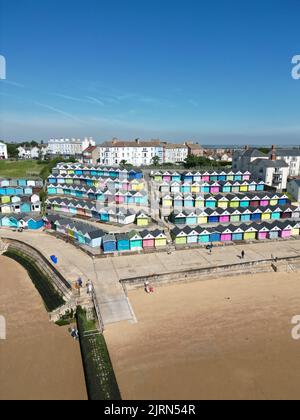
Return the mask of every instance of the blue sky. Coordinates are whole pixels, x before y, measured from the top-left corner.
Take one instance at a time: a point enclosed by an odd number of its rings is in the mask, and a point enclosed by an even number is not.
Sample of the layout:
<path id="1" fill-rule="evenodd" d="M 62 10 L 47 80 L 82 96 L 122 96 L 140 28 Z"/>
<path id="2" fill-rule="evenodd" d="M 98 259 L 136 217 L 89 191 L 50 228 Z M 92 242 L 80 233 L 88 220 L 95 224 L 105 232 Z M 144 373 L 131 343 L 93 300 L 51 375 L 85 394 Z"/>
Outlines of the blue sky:
<path id="1" fill-rule="evenodd" d="M 254 0 L 250 1 L 230 0 L 203 1 L 199 0 L 117 0 L 113 1 L 91 0 L 0 0 L 0 54 L 5 56 L 7 63 L 7 81 L 0 81 L 0 138 L 9 140 L 42 139 L 46 141 L 51 137 L 72 137 L 93 136 L 98 142 L 115 137 L 124 138 L 159 138 L 172 141 L 195 140 L 205 144 L 232 143 L 300 143 L 300 81 L 291 79 L 292 56 L 300 53 L 300 35 L 299 28 L 300 0 Z"/>

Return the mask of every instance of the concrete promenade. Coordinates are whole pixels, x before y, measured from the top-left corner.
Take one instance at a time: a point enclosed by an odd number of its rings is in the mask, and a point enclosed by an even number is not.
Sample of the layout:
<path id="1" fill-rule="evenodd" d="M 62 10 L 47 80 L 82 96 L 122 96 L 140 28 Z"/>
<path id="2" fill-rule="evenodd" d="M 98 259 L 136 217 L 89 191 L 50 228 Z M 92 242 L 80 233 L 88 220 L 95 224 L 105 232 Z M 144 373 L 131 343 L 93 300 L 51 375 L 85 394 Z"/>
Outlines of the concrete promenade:
<path id="1" fill-rule="evenodd" d="M 58 263 L 56 267 L 68 281 L 75 282 L 80 275 L 85 281 L 92 279 L 103 319 L 104 325 L 126 320 L 131 321 L 135 319 L 131 307 L 119 282 L 120 279 L 174 272 L 199 268 L 207 268 L 230 264 L 237 264 L 240 260 L 241 250 L 245 251 L 245 262 L 254 262 L 272 258 L 271 256 L 280 258 L 293 257 L 300 257 L 300 240 L 295 239 L 270 242 L 214 247 L 211 256 L 207 250 L 202 248 L 176 251 L 169 255 L 166 252 L 136 255 L 102 259 L 94 259 L 75 247 L 51 236 L 43 232 L 26 231 L 22 233 L 14 232 L 7 230 L 0 230 L 0 237 L 20 240 L 34 247 L 45 255 L 49 259 L 54 253 L 58 258 Z"/>

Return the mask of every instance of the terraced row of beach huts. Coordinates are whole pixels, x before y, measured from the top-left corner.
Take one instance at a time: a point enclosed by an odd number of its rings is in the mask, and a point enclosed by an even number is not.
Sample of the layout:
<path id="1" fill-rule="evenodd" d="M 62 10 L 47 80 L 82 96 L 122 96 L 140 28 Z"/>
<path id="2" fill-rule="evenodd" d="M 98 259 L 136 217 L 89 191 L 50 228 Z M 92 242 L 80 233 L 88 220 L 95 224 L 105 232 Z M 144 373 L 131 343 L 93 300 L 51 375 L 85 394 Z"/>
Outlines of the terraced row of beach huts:
<path id="1" fill-rule="evenodd" d="M 39 213 L 41 210 L 41 206 L 39 194 L 43 186 L 43 181 L 39 179 L 35 180 L 33 179 L 29 180 L 25 179 L 0 179 L 0 214 L 32 213 L 30 212 Z"/>
<path id="2" fill-rule="evenodd" d="M 191 182 L 189 183 L 198 182 L 204 182 L 227 181 L 248 181 L 251 177 L 251 173 L 248 171 L 243 172 L 239 171 L 227 171 L 205 171 L 185 172 L 181 173 L 170 171 L 172 172 L 164 171 L 152 171 L 150 175 L 153 180 L 158 183 L 164 182 L 169 183 L 176 181 L 177 182 Z"/>
<path id="3" fill-rule="evenodd" d="M 240 193 L 261 191 L 265 191 L 265 186 L 264 182 L 248 181 L 229 181 L 207 182 L 179 182 L 175 181 L 170 183 L 164 182 L 159 185 L 160 192 L 163 194 L 173 193 L 172 194 L 184 193 L 182 194 L 191 193 L 196 193 L 194 194 L 202 193 L 206 194 L 229 193 Z"/>
<path id="4" fill-rule="evenodd" d="M 299 236 L 300 232 L 300 222 L 287 220 L 288 221 L 280 221 L 256 223 L 235 225 L 231 224 L 227 226 L 221 225 L 209 228 L 208 227 L 198 226 L 194 228 L 186 226 L 184 228 L 176 227 L 172 230 L 171 235 L 174 242 L 177 246 L 195 245 L 199 244 L 204 245 L 218 242 L 222 243 L 240 241 L 263 240 L 269 239 L 274 240 L 280 238 L 289 238 L 292 236 Z"/>
<path id="5" fill-rule="evenodd" d="M 110 223 L 124 225 L 135 223 L 139 226 L 147 227 L 151 221 L 146 212 L 148 208 L 148 194 L 145 188 L 146 183 L 142 172 L 133 170 L 129 171 L 118 168 L 106 168 L 99 166 L 87 166 L 79 164 L 58 164 L 48 179 L 47 192 L 48 190 L 48 210 L 55 212 L 61 212 L 83 218 L 90 218 L 103 223 Z"/>
<path id="6" fill-rule="evenodd" d="M 77 187 L 82 187 L 95 188 L 99 190 L 104 191 L 108 189 L 112 191 L 114 190 L 133 191 L 141 191 L 145 189 L 145 182 L 143 178 L 139 179 L 133 179 L 133 180 L 114 178 L 92 177 L 72 175 L 53 175 L 53 174 L 48 177 L 48 184 L 56 186 Z"/>
<path id="7" fill-rule="evenodd" d="M 176 211 L 171 214 L 170 219 L 171 222 L 176 225 L 186 225 L 191 226 L 215 223 L 231 223 L 248 222 L 253 221 L 258 222 L 268 220 L 274 220 L 296 218 L 300 218 L 300 206 L 285 205 L 285 206 L 248 207 L 230 208 L 211 208 L 180 211 Z"/>
<path id="8" fill-rule="evenodd" d="M 53 176 L 61 175 L 59 176 L 71 175 L 74 179 L 74 176 L 92 177 L 105 178 L 120 179 L 127 180 L 143 180 L 144 176 L 142 171 L 130 170 L 120 168 L 116 167 L 112 168 L 104 167 L 99 165 L 95 166 L 91 165 L 83 165 L 79 163 L 70 164 L 60 163 L 51 171 Z"/>
<path id="9" fill-rule="evenodd" d="M 23 214 L 19 213 L 21 214 L 5 215 L 0 215 L 0 227 L 4 228 L 19 229 L 19 228 L 33 230 L 38 230 L 44 227 L 44 221 L 41 215 L 28 213 L 29 214 Z"/>
<path id="10" fill-rule="evenodd" d="M 77 221 L 69 218 L 62 218 L 56 215 L 51 215 L 45 217 L 45 225 L 46 229 L 51 229 L 72 239 L 79 244 L 88 246 L 92 248 L 100 248 L 105 254 L 109 254 L 119 252 L 134 252 L 152 249 L 154 250 L 163 248 L 167 246 L 167 238 L 165 234 L 162 230 L 156 230 L 152 231 L 144 230 L 140 232 L 134 230 L 124 234 L 112 234 L 102 230 L 96 226 L 89 223 Z"/>
<path id="11" fill-rule="evenodd" d="M 182 208 L 184 207 L 189 208 L 228 208 L 251 207 L 259 207 L 283 205 L 290 204 L 289 196 L 284 193 L 266 192 L 259 192 L 255 193 L 235 194 L 228 194 L 224 195 L 220 194 L 212 195 L 214 194 L 173 194 L 175 195 L 168 194 L 162 197 L 161 202 L 162 207 L 167 208 L 167 207 Z"/>
<path id="12" fill-rule="evenodd" d="M 88 200 L 97 201 L 103 204 L 119 204 L 126 205 L 143 206 L 147 206 L 148 202 L 148 193 L 144 190 L 131 191 L 111 189 L 102 190 L 94 187 L 89 187 L 91 188 L 81 186 L 71 187 L 67 185 L 48 185 L 47 190 L 49 196 L 70 196 L 76 198 L 86 199 Z"/>
<path id="13" fill-rule="evenodd" d="M 135 223 L 139 226 L 148 226 L 150 222 L 149 216 L 142 210 L 138 212 L 134 210 L 118 206 L 102 207 L 95 202 L 90 200 L 80 200 L 64 198 L 51 198 L 46 201 L 48 210 L 55 212 L 59 212 L 73 216 L 77 216 L 95 220 L 104 223 L 110 223 L 124 225 L 129 225 Z"/>

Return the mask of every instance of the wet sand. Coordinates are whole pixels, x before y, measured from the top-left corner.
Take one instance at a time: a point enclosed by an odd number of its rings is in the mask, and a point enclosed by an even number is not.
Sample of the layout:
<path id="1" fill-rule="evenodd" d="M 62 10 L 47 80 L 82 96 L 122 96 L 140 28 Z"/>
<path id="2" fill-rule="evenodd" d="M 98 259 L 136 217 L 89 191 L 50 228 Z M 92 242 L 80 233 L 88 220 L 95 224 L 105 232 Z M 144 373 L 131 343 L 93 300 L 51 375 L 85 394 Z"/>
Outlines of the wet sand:
<path id="1" fill-rule="evenodd" d="M 0 340 L 0 400 L 8 399 L 35 400 L 58 400 L 62 399 L 69 400 L 87 399 L 86 389 L 79 344 L 74 342 L 65 327 L 61 328 L 49 322 L 47 312 L 39 295 L 23 267 L 8 258 L 0 256 L 0 314 L 5 316 L 7 324 L 7 337 L 6 341 Z"/>
<path id="2" fill-rule="evenodd" d="M 131 292 L 129 296 L 138 320 L 137 324 L 126 323 L 114 325 L 108 328 L 105 335 L 123 399 L 300 399 L 300 341 L 294 341 L 291 336 L 291 318 L 300 314 L 300 273 L 268 273 L 162 287 L 156 290 L 155 294 L 147 295 L 142 290 Z"/>

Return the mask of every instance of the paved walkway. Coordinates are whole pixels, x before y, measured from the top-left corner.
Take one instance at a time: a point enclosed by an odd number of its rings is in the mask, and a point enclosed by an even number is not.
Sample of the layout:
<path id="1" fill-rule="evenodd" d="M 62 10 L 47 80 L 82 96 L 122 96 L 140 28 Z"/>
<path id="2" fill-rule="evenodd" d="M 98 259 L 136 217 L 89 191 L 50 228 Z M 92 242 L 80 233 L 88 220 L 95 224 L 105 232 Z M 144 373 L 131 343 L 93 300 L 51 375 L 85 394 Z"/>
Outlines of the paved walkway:
<path id="1" fill-rule="evenodd" d="M 175 272 L 186 269 L 214 267 L 219 265 L 239 263 L 241 251 L 245 249 L 245 261 L 257 261 L 271 258 L 271 256 L 280 258 L 289 257 L 300 257 L 300 240 L 295 239 L 284 241 L 279 241 L 228 246 L 214 248 L 211 256 L 207 250 L 202 248 L 177 251 L 169 255 L 165 252 L 160 253 L 136 255 L 102 259 L 93 259 L 83 252 L 73 246 L 42 232 L 34 232 L 28 231 L 21 233 L 4 230 L 0 230 L 0 236 L 23 241 L 34 247 L 44 254 L 49 259 L 54 253 L 58 258 L 58 263 L 56 267 L 68 281 L 75 282 L 80 275 L 84 280 L 91 279 L 93 283 L 103 319 L 104 325 L 126 320 L 134 320 L 134 314 L 118 280 L 139 276 Z"/>

